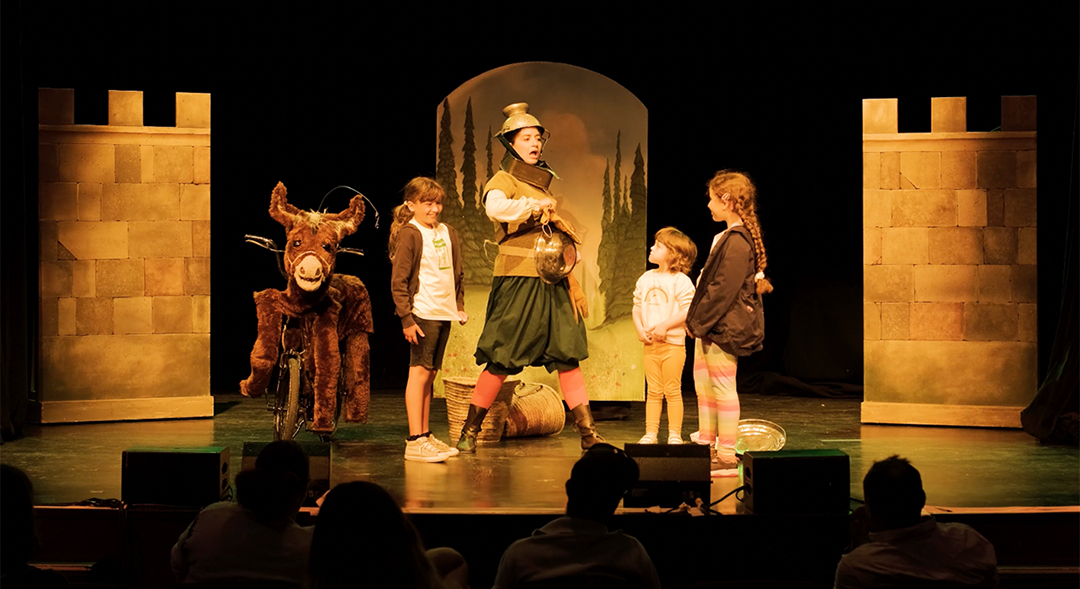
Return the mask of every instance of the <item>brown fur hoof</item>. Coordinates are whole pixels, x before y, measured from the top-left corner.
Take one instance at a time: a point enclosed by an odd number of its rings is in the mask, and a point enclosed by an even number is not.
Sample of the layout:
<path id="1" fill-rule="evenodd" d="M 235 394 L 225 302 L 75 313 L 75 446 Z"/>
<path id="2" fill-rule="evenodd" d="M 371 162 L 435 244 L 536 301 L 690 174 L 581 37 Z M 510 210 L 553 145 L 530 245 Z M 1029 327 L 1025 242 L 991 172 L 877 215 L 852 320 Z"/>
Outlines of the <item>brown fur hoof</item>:
<path id="1" fill-rule="evenodd" d="M 240 391 L 242 395 L 246 397 L 253 398 L 261 397 L 265 391 L 254 391 L 250 390 L 247 379 L 240 382 Z"/>

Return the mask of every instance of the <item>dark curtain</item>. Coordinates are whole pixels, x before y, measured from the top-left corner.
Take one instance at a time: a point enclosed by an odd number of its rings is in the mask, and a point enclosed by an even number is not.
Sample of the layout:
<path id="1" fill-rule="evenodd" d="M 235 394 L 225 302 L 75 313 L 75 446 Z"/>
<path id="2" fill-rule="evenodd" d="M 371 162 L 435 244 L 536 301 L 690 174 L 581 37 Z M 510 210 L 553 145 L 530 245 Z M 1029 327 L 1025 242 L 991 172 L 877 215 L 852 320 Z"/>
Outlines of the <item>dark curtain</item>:
<path id="1" fill-rule="evenodd" d="M 29 157 L 26 150 L 28 129 L 32 131 L 36 118 L 36 105 L 26 105 L 23 78 L 23 50 L 20 26 L 21 4 L 5 4 L 2 21 L 2 99 L 4 107 L 0 124 L 2 131 L 3 160 L 0 189 L 0 247 L 3 257 L 0 267 L 0 322 L 0 432 L 5 441 L 19 437 L 25 420 L 31 381 L 32 328 L 37 323 L 28 318 L 34 306 L 30 305 L 29 289 L 35 285 L 37 272 L 36 264 L 29 264 L 32 254 L 36 257 L 36 238 L 31 233 L 30 209 L 27 196 L 27 178 L 36 178 L 36 171 L 31 175 L 26 173 L 31 164 L 36 165 L 36 156 Z"/>
<path id="2" fill-rule="evenodd" d="M 1032 402 L 1021 414 L 1022 425 L 1026 432 L 1043 442 L 1080 445 L 1080 360 L 1080 333 L 1078 307 L 1080 303 L 1080 292 L 1078 288 L 1078 264 L 1077 253 L 1080 249 L 1078 234 L 1080 227 L 1080 212 L 1077 208 L 1078 192 L 1077 158 L 1080 153 L 1080 123 L 1080 86 L 1078 86 L 1073 116 L 1071 160 L 1072 164 L 1070 175 L 1061 298 L 1062 302 L 1046 376 Z"/>

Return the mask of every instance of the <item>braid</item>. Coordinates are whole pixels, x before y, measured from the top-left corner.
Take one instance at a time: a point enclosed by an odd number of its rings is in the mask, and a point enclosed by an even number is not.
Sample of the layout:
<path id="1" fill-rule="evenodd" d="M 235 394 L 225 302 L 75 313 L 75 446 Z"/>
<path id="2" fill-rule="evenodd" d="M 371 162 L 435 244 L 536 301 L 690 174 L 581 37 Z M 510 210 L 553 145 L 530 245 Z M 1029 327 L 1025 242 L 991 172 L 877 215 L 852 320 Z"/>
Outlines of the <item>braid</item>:
<path id="1" fill-rule="evenodd" d="M 762 276 L 767 265 L 767 257 L 762 237 L 762 232 L 756 210 L 756 189 L 753 183 L 747 175 L 733 170 L 722 170 L 716 174 L 708 184 L 717 194 L 726 193 L 730 195 L 734 212 L 743 220 L 743 224 L 750 233 L 755 256 L 755 271 L 763 277 L 756 279 L 756 290 L 759 295 L 773 291 L 773 287 L 768 279 Z"/>
<path id="2" fill-rule="evenodd" d="M 761 234 L 760 224 L 756 214 L 752 206 L 743 212 L 736 211 L 743 220 L 743 223 L 751 235 L 755 254 L 755 270 L 759 273 L 763 274 L 767 264 L 767 257 Z M 773 288 L 770 281 L 763 277 L 755 281 L 758 294 L 762 294 L 772 292 Z"/>

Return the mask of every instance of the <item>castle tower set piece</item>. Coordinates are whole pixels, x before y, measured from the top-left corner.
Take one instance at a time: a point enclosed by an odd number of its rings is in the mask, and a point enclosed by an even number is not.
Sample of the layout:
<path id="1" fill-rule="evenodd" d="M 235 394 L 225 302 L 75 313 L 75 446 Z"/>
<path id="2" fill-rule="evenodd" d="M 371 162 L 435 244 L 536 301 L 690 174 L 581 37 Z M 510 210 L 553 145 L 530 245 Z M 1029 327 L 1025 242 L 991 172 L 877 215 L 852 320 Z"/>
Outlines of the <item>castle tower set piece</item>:
<path id="1" fill-rule="evenodd" d="M 1031 401 L 1037 388 L 1036 103 L 1035 96 L 1006 96 L 1001 98 L 1001 131 L 967 132 L 966 97 L 932 98 L 931 133 L 898 133 L 897 99 L 863 100 L 863 179 L 864 349 L 865 383 L 862 422 L 1000 427 L 1020 427 L 1020 411 Z"/>
<path id="2" fill-rule="evenodd" d="M 109 91 L 107 125 L 74 125 L 74 89 L 39 89 L 39 213 L 40 241 L 38 402 L 34 408 L 43 423 L 213 416 L 213 399 L 210 393 L 210 94 L 176 93 L 176 127 L 144 127 L 142 91 Z"/>

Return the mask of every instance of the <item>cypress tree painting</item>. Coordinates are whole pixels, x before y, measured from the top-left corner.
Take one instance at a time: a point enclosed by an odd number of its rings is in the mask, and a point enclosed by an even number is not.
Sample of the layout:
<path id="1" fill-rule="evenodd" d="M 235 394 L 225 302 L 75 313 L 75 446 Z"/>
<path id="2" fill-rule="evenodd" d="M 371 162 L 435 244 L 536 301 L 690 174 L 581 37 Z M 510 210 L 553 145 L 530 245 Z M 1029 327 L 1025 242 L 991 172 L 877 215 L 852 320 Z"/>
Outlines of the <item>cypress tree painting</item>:
<path id="1" fill-rule="evenodd" d="M 453 149 L 453 136 L 451 126 L 450 99 L 444 99 L 442 106 L 442 115 L 439 120 L 440 130 L 438 138 L 438 153 L 435 180 L 444 188 L 446 195 L 443 205 L 442 219 L 457 228 L 460 223 L 461 213 L 461 207 L 457 189 L 457 177 L 455 167 L 455 159 Z"/>
<path id="2" fill-rule="evenodd" d="M 468 219 L 470 209 L 475 210 L 475 203 L 477 191 L 476 176 L 475 147 L 471 98 L 467 104 L 465 114 L 463 140 L 461 174 L 461 197 L 463 205 L 464 215 Z M 470 233 L 471 228 L 467 225 L 461 229 L 466 233 Z"/>
<path id="3" fill-rule="evenodd" d="M 490 181 L 494 175 L 493 167 L 492 130 L 490 126 L 488 128 L 486 151 L 487 160 L 486 175 L 486 181 Z"/>
<path id="4" fill-rule="evenodd" d="M 602 197 L 603 203 L 601 226 L 601 239 L 598 251 L 599 288 L 602 294 L 603 306 L 598 312 L 603 313 L 602 322 L 607 322 L 610 318 L 609 311 L 616 294 L 613 282 L 617 261 L 618 241 L 613 229 L 615 202 L 611 189 L 610 166 L 605 162 Z"/>
<path id="5" fill-rule="evenodd" d="M 485 253 L 484 243 L 490 236 L 492 226 L 485 213 L 479 205 L 479 189 L 477 182 L 472 102 L 471 97 L 467 103 L 465 114 L 463 154 L 461 171 L 462 185 L 461 189 L 462 205 L 462 222 L 458 228 L 462 236 L 463 261 L 466 284 L 490 285 L 492 265 Z"/>
<path id="6" fill-rule="evenodd" d="M 615 202 L 622 206 L 623 202 L 623 194 L 621 178 L 621 129 L 616 136 L 614 167 L 614 196 Z"/>
<path id="7" fill-rule="evenodd" d="M 629 219 L 625 224 L 626 230 L 623 243 L 623 248 L 628 254 L 618 266 L 623 278 L 623 287 L 632 291 L 637 279 L 646 269 L 647 248 L 646 225 L 646 198 L 645 165 L 639 144 L 635 154 L 633 171 L 629 178 L 629 188 L 626 192 L 626 199 L 629 204 Z M 632 299 L 630 303 L 632 312 Z M 619 311 L 623 308 L 618 306 Z"/>

